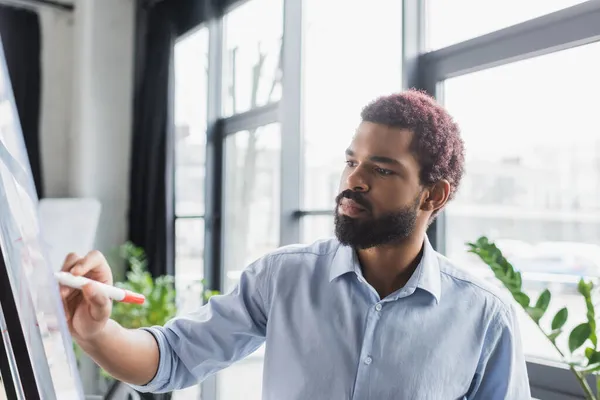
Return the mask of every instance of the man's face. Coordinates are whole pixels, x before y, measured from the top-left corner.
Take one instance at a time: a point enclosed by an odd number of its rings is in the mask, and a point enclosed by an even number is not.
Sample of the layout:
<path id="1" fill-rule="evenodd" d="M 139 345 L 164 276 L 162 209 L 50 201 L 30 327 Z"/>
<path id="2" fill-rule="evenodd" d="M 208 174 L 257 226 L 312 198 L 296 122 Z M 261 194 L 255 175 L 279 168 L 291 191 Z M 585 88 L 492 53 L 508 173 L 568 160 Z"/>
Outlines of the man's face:
<path id="1" fill-rule="evenodd" d="M 346 153 L 346 166 L 342 175 L 339 194 L 336 199 L 335 220 L 335 233 L 341 243 L 361 249 L 382 245 L 401 242 L 412 234 L 415 229 L 420 213 L 423 189 L 419 179 L 419 164 L 410 151 L 410 145 L 413 135 L 411 131 L 368 122 L 362 122 Z"/>

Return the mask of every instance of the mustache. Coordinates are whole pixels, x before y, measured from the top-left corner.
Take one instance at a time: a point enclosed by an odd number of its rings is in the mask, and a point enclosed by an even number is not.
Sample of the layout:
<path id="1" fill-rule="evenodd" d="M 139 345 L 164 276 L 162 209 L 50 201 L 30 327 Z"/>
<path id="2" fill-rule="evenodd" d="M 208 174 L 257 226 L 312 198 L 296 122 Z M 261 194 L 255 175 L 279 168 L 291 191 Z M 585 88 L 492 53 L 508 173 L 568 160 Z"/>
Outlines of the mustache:
<path id="1" fill-rule="evenodd" d="M 336 198 L 336 204 L 339 205 L 342 199 L 345 198 L 350 199 L 354 201 L 363 207 L 370 212 L 371 210 L 371 205 L 365 197 L 363 193 L 354 191 L 350 189 L 347 189 L 338 194 Z"/>

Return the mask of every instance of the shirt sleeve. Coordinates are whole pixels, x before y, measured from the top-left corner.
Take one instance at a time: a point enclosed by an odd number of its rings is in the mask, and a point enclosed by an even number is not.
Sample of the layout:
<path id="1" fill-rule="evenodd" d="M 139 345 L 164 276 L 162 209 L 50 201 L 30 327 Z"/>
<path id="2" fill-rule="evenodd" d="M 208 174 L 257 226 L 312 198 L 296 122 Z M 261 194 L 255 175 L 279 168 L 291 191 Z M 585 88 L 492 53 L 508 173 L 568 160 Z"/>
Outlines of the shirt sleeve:
<path id="1" fill-rule="evenodd" d="M 500 310 L 495 316 L 488 330 L 479 368 L 473 384 L 473 389 L 467 399 L 472 400 L 527 400 L 531 399 L 528 375 L 521 342 L 521 334 L 518 324 L 516 311 L 512 305 L 508 311 Z"/>
<path id="2" fill-rule="evenodd" d="M 242 272 L 238 285 L 228 294 L 214 296 L 196 312 L 185 316 L 176 317 L 162 327 L 143 328 L 152 334 L 156 340 L 159 348 L 159 367 L 153 379 L 144 386 L 130 385 L 133 389 L 143 392 L 152 392 L 156 393 L 167 392 L 187 387 L 196 384 L 216 372 L 249 355 L 264 343 L 266 334 L 267 318 L 269 306 L 266 302 L 269 276 L 268 259 L 264 258 L 252 264 Z"/>

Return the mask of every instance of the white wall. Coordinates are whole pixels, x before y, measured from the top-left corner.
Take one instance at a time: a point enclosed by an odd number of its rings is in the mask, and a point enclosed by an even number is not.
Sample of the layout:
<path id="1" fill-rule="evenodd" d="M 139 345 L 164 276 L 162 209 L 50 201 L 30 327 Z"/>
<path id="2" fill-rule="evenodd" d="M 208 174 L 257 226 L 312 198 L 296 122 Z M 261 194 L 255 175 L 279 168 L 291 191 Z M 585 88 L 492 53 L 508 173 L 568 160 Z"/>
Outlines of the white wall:
<path id="1" fill-rule="evenodd" d="M 71 133 L 73 80 L 73 14 L 49 8 L 41 8 L 39 12 L 42 40 L 42 88 L 40 130 L 42 168 L 44 180 L 44 190 L 46 197 L 61 197 L 69 195 L 69 162 L 68 141 Z"/>
<path id="2" fill-rule="evenodd" d="M 42 99 L 40 132 L 44 187 L 47 197 L 94 197 L 102 202 L 102 214 L 97 237 L 97 248 L 106 252 L 126 240 L 129 180 L 129 164 L 132 118 L 135 19 L 135 0 L 77 0 L 74 13 L 44 8 L 39 9 L 42 32 Z"/>
<path id="3" fill-rule="evenodd" d="M 73 118 L 70 140 L 69 194 L 73 196 L 98 198 L 102 204 L 102 212 L 97 241 L 97 248 L 106 251 L 124 242 L 126 238 L 129 180 L 129 164 L 132 121 L 134 61 L 135 0 L 78 0 L 75 10 L 74 33 L 75 44 Z"/>

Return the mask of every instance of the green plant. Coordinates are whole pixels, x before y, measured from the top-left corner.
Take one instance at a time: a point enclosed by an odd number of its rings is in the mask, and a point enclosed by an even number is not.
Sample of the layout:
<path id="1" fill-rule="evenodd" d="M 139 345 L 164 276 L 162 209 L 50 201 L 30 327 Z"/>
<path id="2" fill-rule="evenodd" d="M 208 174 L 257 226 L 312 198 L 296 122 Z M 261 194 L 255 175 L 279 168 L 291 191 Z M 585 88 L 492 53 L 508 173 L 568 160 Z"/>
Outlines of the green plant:
<path id="1" fill-rule="evenodd" d="M 155 325 L 163 325 L 177 314 L 176 291 L 174 285 L 174 278 L 168 274 L 154 278 L 147 270 L 147 262 L 144 250 L 130 242 L 126 243 L 119 247 L 119 255 L 131 269 L 126 274 L 126 281 L 114 283 L 117 287 L 143 294 L 146 298 L 146 302 L 142 306 L 118 302 L 114 303 L 111 318 L 127 328 L 133 328 L 147 327 Z M 218 291 L 207 289 L 207 280 L 201 280 L 203 301 L 207 301 L 211 297 L 220 293 Z"/>
<path id="2" fill-rule="evenodd" d="M 482 235 L 475 243 L 467 243 L 470 252 L 477 255 L 482 261 L 490 267 L 495 276 L 512 295 L 516 302 L 524 309 L 535 324 L 553 345 L 575 376 L 588 400 L 599 400 L 600 398 L 595 395 L 586 378 L 589 374 L 595 376 L 596 380 L 597 392 L 600 393 L 600 352 L 598 348 L 598 342 L 595 307 L 592 298 L 594 284 L 590 281 L 586 282 L 582 277 L 578 284 L 578 291 L 582 296 L 587 308 L 586 321 L 582 322 L 573 328 L 569 334 L 568 339 L 569 356 L 559 348 L 555 340 L 563 333 L 563 329 L 569 315 L 568 309 L 564 306 L 552 318 L 549 331 L 543 327 L 541 321 L 548 309 L 552 296 L 550 291 L 546 289 L 541 293 L 535 302 L 522 290 L 522 279 L 520 271 L 516 271 L 497 246 L 486 237 Z M 574 353 L 586 343 L 585 357 L 579 357 Z"/>
<path id="3" fill-rule="evenodd" d="M 162 325 L 175 316 L 177 311 L 176 302 L 176 294 L 173 277 L 168 275 L 161 276 L 154 278 L 147 269 L 146 257 L 143 249 L 128 242 L 120 246 L 120 255 L 130 267 L 124 282 L 116 282 L 115 286 L 138 293 L 143 294 L 146 298 L 145 304 L 139 305 L 118 302 L 114 303 L 111 318 L 123 326 L 132 329 L 157 325 Z"/>

